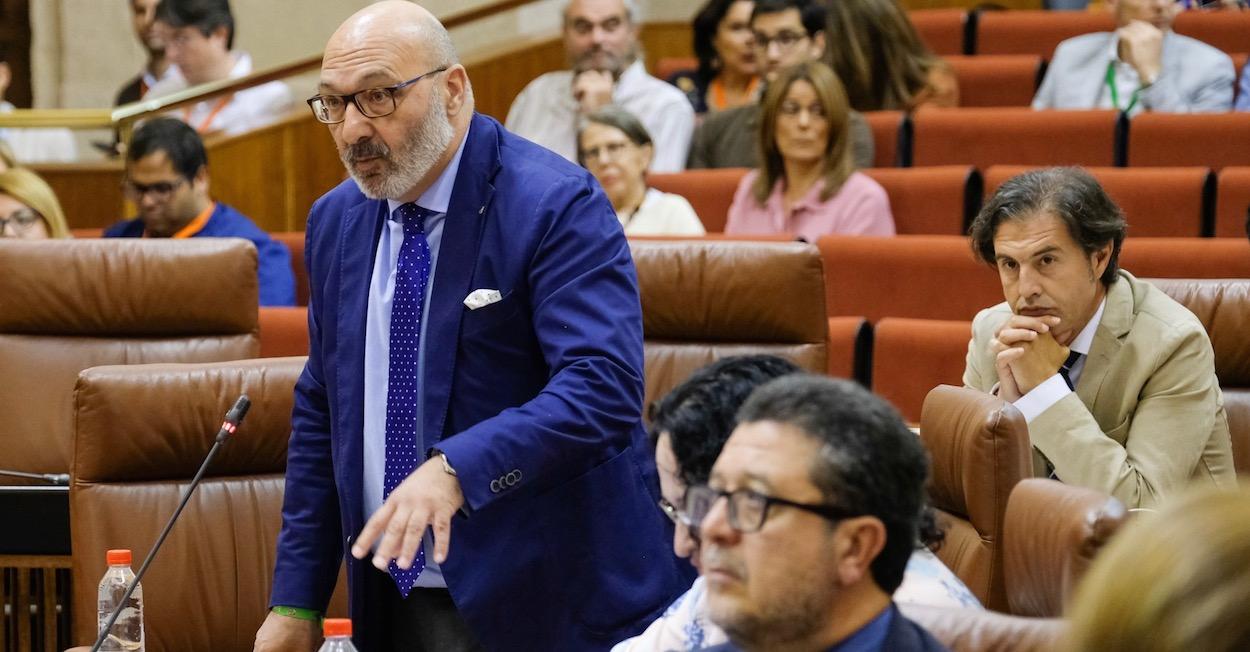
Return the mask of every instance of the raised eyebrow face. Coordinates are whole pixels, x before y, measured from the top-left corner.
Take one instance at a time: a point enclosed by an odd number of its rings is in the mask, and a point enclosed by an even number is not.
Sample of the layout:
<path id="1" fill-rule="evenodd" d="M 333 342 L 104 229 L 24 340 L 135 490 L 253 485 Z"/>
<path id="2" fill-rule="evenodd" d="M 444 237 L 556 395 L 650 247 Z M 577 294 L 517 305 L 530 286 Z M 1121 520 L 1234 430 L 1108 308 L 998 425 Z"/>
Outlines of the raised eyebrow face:
<path id="1" fill-rule="evenodd" d="M 391 86 L 401 82 L 395 80 L 393 73 L 383 70 L 376 70 L 366 73 L 355 85 L 355 90 L 346 92 L 324 79 L 319 80 L 318 89 L 319 94 L 345 94 L 349 92 L 358 92 L 362 90 Z"/>

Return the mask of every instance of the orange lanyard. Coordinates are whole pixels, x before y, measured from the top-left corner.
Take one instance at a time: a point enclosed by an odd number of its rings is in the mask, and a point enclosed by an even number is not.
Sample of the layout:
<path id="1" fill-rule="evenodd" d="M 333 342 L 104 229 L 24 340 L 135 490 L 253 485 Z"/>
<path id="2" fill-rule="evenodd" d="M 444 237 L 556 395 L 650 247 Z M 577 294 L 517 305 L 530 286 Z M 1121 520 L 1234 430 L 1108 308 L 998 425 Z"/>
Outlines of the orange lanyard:
<path id="1" fill-rule="evenodd" d="M 209 128 L 216 117 L 232 99 L 233 95 L 231 94 L 220 99 L 206 117 L 199 125 L 192 125 L 198 133 L 204 134 Z M 183 110 L 184 122 L 191 124 L 191 107 L 188 107 Z"/>
<path id="2" fill-rule="evenodd" d="M 722 110 L 726 108 L 727 102 L 723 81 L 718 77 L 709 83 L 709 88 L 712 98 L 711 107 L 717 110 Z M 759 78 L 755 76 L 750 83 L 747 90 L 747 96 L 751 96 L 754 94 L 759 82 Z"/>

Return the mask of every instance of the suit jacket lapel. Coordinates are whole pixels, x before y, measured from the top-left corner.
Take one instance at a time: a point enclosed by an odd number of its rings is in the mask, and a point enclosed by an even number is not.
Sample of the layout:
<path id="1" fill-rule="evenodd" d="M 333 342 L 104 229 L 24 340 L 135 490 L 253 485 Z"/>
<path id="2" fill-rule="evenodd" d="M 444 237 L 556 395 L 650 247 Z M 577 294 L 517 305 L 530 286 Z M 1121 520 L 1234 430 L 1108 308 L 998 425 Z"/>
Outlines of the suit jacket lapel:
<path id="1" fill-rule="evenodd" d="M 462 302 L 470 291 L 487 212 L 494 192 L 492 182 L 499 168 L 498 125 L 476 114 L 473 119 L 456 178 L 443 229 L 429 312 L 429 321 L 423 345 L 425 352 L 424 388 L 425 400 L 423 430 L 427 442 L 439 441 L 445 436 L 444 429 L 454 375 L 461 318 L 465 309 Z"/>
<path id="2" fill-rule="evenodd" d="M 1097 398 L 1113 362 L 1117 357 L 1122 346 L 1122 339 L 1131 328 L 1133 321 L 1133 277 L 1122 271 L 1108 292 L 1102 319 L 1095 332 L 1095 336 L 1076 389 L 1078 396 L 1093 414 L 1097 415 L 1095 408 Z"/>
<path id="3" fill-rule="evenodd" d="M 1073 82 L 1079 79 L 1085 79 L 1082 85 L 1084 91 L 1083 96 L 1083 104 L 1091 108 L 1097 108 L 1099 99 L 1105 91 L 1107 71 L 1110 62 L 1107 58 L 1107 54 L 1115 37 L 1113 32 L 1106 40 L 1100 41 L 1099 47 L 1092 52 L 1086 68 L 1082 66 L 1082 70 L 1091 70 L 1088 76 L 1074 76 Z M 1127 99 L 1122 98 L 1121 102 L 1127 102 Z"/>
<path id="4" fill-rule="evenodd" d="M 365 334 L 369 292 L 378 239 L 386 217 L 387 205 L 385 201 L 371 200 L 352 207 L 343 218 L 339 243 L 339 281 L 336 311 L 337 319 L 336 359 L 340 362 L 334 372 L 338 376 L 336 403 L 338 407 L 336 428 L 338 432 L 347 434 L 337 438 L 336 446 L 346 468 L 353 470 L 354 486 L 344 488 L 348 492 L 355 492 L 356 499 L 345 502 L 349 505 L 359 505 L 363 480 L 363 407 Z M 353 524 L 359 529 L 364 520 L 357 515 L 359 523 Z"/>

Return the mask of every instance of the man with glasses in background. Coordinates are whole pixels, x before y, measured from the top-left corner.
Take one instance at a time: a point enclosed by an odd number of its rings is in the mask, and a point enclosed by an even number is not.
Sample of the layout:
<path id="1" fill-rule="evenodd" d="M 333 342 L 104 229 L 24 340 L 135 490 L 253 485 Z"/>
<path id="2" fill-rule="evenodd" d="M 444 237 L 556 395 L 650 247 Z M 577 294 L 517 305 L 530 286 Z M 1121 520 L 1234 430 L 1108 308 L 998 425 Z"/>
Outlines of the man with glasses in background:
<path id="1" fill-rule="evenodd" d="M 507 131 L 491 118 L 475 113 L 472 86 L 445 28 L 428 11 L 409 1 L 390 0 L 369 5 L 349 18 L 328 40 L 311 110 L 327 126 L 351 178 L 316 201 L 309 216 L 307 242 L 310 356 L 296 388 L 270 614 L 257 634 L 255 650 L 311 650 L 346 552 L 348 587 L 356 640 L 361 650 L 409 652 L 600 650 L 639 631 L 691 582 L 693 570 L 672 555 L 641 418 L 643 387 L 642 313 L 631 252 L 609 201 L 588 171 Z"/>
<path id="2" fill-rule="evenodd" d="M 946 649 L 926 631 L 900 614 L 892 599 L 918 540 L 935 535 L 924 498 L 928 461 L 919 440 L 886 403 L 852 382 L 811 375 L 790 375 L 757 388 L 738 413 L 738 424 L 712 469 L 708 484 L 689 487 L 684 506 L 691 521 L 700 523 L 701 569 L 706 582 L 709 619 L 728 634 L 730 642 L 709 650 L 780 650 L 933 651 Z"/>
<path id="3" fill-rule="evenodd" d="M 508 129 L 549 149 L 572 161 L 577 161 L 577 136 L 583 117 L 608 104 L 616 104 L 639 118 L 653 139 L 655 150 L 649 169 L 653 172 L 675 172 L 684 169 L 694 125 L 694 112 L 685 94 L 673 86 L 648 74 L 639 55 L 638 32 L 638 13 L 635 0 L 570 0 L 563 13 L 563 39 L 570 70 L 546 73 L 529 83 L 512 103 L 506 122 Z"/>
<path id="4" fill-rule="evenodd" d="M 295 304 L 295 283 L 288 250 L 236 209 L 210 198 L 207 159 L 203 144 L 196 132 L 183 122 L 170 118 L 158 118 L 146 122 L 135 131 L 127 149 L 124 192 L 140 213 L 136 218 L 114 224 L 103 233 L 104 237 L 142 237 L 178 239 L 196 237 L 237 237 L 247 239 L 256 246 L 258 257 L 259 303 L 264 306 L 289 306 Z"/>
<path id="5" fill-rule="evenodd" d="M 806 62 L 821 60 L 825 47 L 826 12 L 823 5 L 812 0 L 758 0 L 753 9 L 750 22 L 760 73 L 766 83 L 774 79 L 782 69 Z M 691 144 L 687 167 L 692 169 L 737 167 L 758 168 L 757 135 L 761 109 L 757 101 L 742 106 L 708 115 L 696 131 Z M 856 168 L 872 167 L 874 154 L 872 133 L 862 115 L 852 109 L 848 115 L 853 161 Z"/>

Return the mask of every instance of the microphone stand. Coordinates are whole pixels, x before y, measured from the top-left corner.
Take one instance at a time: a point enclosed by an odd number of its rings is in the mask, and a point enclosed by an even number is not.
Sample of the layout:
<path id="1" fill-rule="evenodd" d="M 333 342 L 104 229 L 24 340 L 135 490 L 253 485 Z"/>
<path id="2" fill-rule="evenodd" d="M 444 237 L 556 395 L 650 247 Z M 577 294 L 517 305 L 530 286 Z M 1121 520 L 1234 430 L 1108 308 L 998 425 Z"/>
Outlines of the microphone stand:
<path id="1" fill-rule="evenodd" d="M 70 479 L 69 474 L 44 474 L 7 470 L 0 469 L 0 476 L 37 480 L 58 486 L 68 486 Z"/>
<path id="2" fill-rule="evenodd" d="M 200 482 L 206 470 L 220 448 L 237 428 L 250 406 L 250 401 L 246 395 L 241 395 L 228 413 L 220 431 L 217 435 L 214 443 L 182 497 L 179 505 L 164 528 L 133 580 L 127 588 L 121 599 L 112 611 L 105 625 L 101 628 L 95 641 L 91 648 L 91 652 L 98 652 L 118 618 L 170 532 L 173 526 Z"/>

